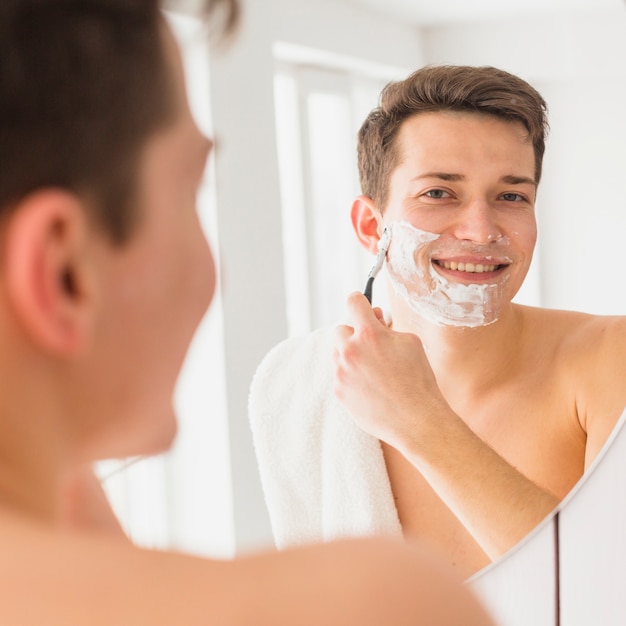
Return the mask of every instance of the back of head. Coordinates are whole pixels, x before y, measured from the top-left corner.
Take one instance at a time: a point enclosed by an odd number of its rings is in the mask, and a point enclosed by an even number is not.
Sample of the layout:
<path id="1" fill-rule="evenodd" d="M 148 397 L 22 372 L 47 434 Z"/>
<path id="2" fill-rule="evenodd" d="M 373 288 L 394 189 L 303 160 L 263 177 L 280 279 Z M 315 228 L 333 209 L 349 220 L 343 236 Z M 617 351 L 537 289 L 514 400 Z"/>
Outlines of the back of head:
<path id="1" fill-rule="evenodd" d="M 540 180 L 547 128 L 546 103 L 540 94 L 528 83 L 515 75 L 493 67 L 449 66 L 429 66 L 417 70 L 404 80 L 388 84 L 381 94 L 380 105 L 369 114 L 361 127 L 358 137 L 358 161 L 362 192 L 374 200 L 381 210 L 386 206 L 390 174 L 400 162 L 395 139 L 403 122 L 414 115 L 427 112 L 452 111 L 490 115 L 512 122 L 520 122 L 526 129 L 535 152 L 536 182 Z"/>
<path id="2" fill-rule="evenodd" d="M 0 4 L 0 211 L 3 216 L 26 195 L 43 187 L 60 187 L 86 197 L 95 217 L 114 242 L 121 243 L 126 239 L 137 217 L 131 209 L 138 164 L 142 149 L 149 135 L 171 122 L 175 111 L 163 47 L 162 20 L 158 0 L 3 0 Z M 222 8 L 223 24 L 229 28 L 236 19 L 237 7 L 235 0 L 206 0 L 207 9 Z"/>
<path id="3" fill-rule="evenodd" d="M 159 34 L 159 12 L 156 0 L 3 0 L 0 10 L 0 187 L 0 207 L 4 213 L 28 193 L 44 187 L 60 187 L 90 198 L 98 216 L 116 241 L 123 240 L 131 222 L 127 209 L 140 149 L 144 138 L 160 125 L 165 124 L 171 112 L 162 46 Z"/>

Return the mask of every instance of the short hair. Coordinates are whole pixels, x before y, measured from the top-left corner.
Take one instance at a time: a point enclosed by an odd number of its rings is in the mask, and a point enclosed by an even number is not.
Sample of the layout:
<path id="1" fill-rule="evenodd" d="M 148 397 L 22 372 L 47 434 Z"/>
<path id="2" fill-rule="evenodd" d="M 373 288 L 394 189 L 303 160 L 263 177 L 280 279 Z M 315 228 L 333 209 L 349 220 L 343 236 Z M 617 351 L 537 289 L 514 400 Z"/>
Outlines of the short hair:
<path id="1" fill-rule="evenodd" d="M 0 0 L 0 217 L 31 192 L 48 187 L 64 188 L 85 197 L 96 218 L 115 243 L 124 243 L 138 217 L 133 202 L 141 153 L 148 137 L 173 121 L 175 112 L 170 70 L 165 59 L 162 31 L 162 19 L 158 0 Z M 230 30 L 237 18 L 237 0 L 207 0 L 207 13 L 222 13 L 221 23 Z"/>
<path id="2" fill-rule="evenodd" d="M 488 115 L 512 122 L 521 122 L 526 129 L 533 146 L 535 158 L 535 179 L 538 184 L 541 177 L 545 140 L 548 131 L 547 106 L 542 96 L 529 83 L 514 75 L 494 67 L 444 66 L 427 66 L 416 71 L 403 80 L 388 84 L 381 93 L 379 106 L 371 111 L 359 130 L 357 147 L 358 165 L 362 194 L 372 198 L 382 212 L 388 201 L 391 174 L 400 163 L 401 155 L 395 139 L 404 121 L 420 113 L 446 111 L 470 112 Z"/>

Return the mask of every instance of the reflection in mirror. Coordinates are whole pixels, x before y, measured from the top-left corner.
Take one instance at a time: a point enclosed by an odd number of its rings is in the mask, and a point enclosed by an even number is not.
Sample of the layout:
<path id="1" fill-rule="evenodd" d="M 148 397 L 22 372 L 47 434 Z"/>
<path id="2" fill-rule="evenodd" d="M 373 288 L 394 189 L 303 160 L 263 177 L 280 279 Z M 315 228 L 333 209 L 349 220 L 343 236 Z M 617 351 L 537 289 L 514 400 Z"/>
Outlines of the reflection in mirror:
<path id="1" fill-rule="evenodd" d="M 139 506 L 159 483 L 152 507 L 140 517 L 149 521 L 167 512 L 168 527 L 163 529 L 163 545 L 224 556 L 273 543 L 246 418 L 245 403 L 249 381 L 263 355 L 284 336 L 301 334 L 345 319 L 345 294 L 361 289 L 374 257 L 360 247 L 349 223 L 349 207 L 359 190 L 354 159 L 354 138 L 357 128 L 373 106 L 383 85 L 429 63 L 495 65 L 517 74 L 535 86 L 548 100 L 551 128 L 537 202 L 539 237 L 530 273 L 516 299 L 519 303 L 602 314 L 623 314 L 626 295 L 614 283 L 614 268 L 621 267 L 621 233 L 626 231 L 624 200 L 615 189 L 625 170 L 626 121 L 620 109 L 625 97 L 624 4 L 619 0 L 595 0 L 576 13 L 560 2 L 500 2 L 479 15 L 480 2 L 455 7 L 448 20 L 411 22 L 407 13 L 389 14 L 398 1 L 385 0 L 376 7 L 366 0 L 272 0 L 272 12 L 260 3 L 249 3 L 248 20 L 255 28 L 244 28 L 222 61 L 194 55 L 191 84 L 201 109 L 217 93 L 239 93 L 227 102 L 212 100 L 212 120 L 222 143 L 215 156 L 219 180 L 217 204 L 212 193 L 204 194 L 202 214 L 210 236 L 218 240 L 228 280 L 221 299 L 195 342 L 182 377 L 178 399 L 181 428 L 176 450 L 152 472 L 139 463 L 124 497 Z M 554 400 L 567 384 L 565 377 L 544 393 L 538 380 L 528 382 L 527 397 L 545 396 L 546 403 Z M 289 154 L 291 170 L 283 162 L 280 193 L 275 165 L 274 125 L 281 154 Z M 376 280 L 373 302 L 387 308 L 384 272 Z M 538 444 L 535 455 L 555 463 L 549 437 Z M 262 282 L 252 270 L 262 261 L 273 270 L 264 273 Z M 318 479 L 331 486 L 337 479 L 337 468 Z M 207 387 L 207 367 L 224 384 Z M 471 6 L 472 15 L 458 22 L 463 6 Z M 531 415 L 535 420 L 555 414 L 548 409 Z M 572 442 L 580 441 L 581 429 L 572 429 Z M 279 76 L 276 95 L 270 90 L 275 74 Z M 311 472 L 302 464 L 302 476 L 309 480 Z M 410 1 L 404 9 L 428 4 Z M 351 501 L 339 498 L 337 511 Z M 281 250 L 281 218 L 286 249 Z M 297 484 L 291 505 L 298 507 Z M 536 353 L 538 363 L 552 357 Z M 207 475 L 224 477 L 208 484 Z M 443 0 L 435 5 L 441 10 L 450 5 Z M 605 380 L 589 384 L 602 390 Z M 327 509 L 310 519 L 331 515 Z M 514 357 L 502 371 L 516 366 Z M 212 88 L 204 90 L 209 74 Z M 619 367 L 605 378 L 613 380 Z M 561 495 L 569 484 L 557 486 Z M 341 467 L 342 447 L 336 453 Z"/>
<path id="2" fill-rule="evenodd" d="M 252 421 L 262 479 L 277 541 L 283 545 L 302 539 L 326 539 L 343 532 L 366 532 L 368 523 L 392 531 L 420 537 L 439 547 L 465 576 L 498 558 L 539 523 L 574 486 L 602 446 L 626 402 L 621 381 L 625 328 L 623 319 L 590 316 L 623 313 L 626 296 L 613 284 L 610 267 L 619 267 L 620 237 L 626 218 L 608 181 L 620 180 L 626 165 L 623 149 L 626 125 L 618 110 L 626 95 L 624 59 L 624 7 L 591 3 L 586 11 L 491 17 L 469 23 L 436 23 L 418 29 L 422 57 L 414 66 L 443 63 L 498 66 L 528 80 L 548 101 L 551 130 L 536 206 L 539 239 L 529 277 L 515 299 L 519 304 L 585 312 L 568 313 L 518 307 L 508 328 L 501 322 L 477 331 L 433 331 L 400 306 L 395 290 L 385 297 L 384 276 L 376 281 L 375 303 L 394 310 L 393 326 L 420 334 L 444 396 L 477 437 L 460 435 L 452 425 L 439 444 L 431 429 L 426 451 L 415 441 L 399 443 L 392 424 L 381 424 L 376 416 L 398 414 L 398 389 L 403 387 L 398 358 L 380 350 L 377 362 L 365 358 L 357 364 L 370 374 L 359 398 L 346 383 L 343 393 L 357 429 L 337 409 L 333 443 L 318 412 L 307 418 L 307 408 L 328 402 L 330 373 L 322 368 L 323 354 L 335 346 L 323 333 L 281 345 L 262 366 L 253 389 Z M 374 257 L 355 252 L 355 237 L 346 218 L 351 199 L 359 193 L 348 148 L 356 128 L 375 103 L 376 84 L 398 76 L 368 75 L 338 56 L 334 68 L 328 58 L 289 58 L 289 48 L 282 46 L 276 92 L 282 177 L 290 331 L 293 336 L 345 319 L 345 294 L 361 288 Z M 439 215 L 425 227 L 418 222 L 418 201 L 412 203 L 410 219 L 424 231 L 441 233 L 440 214 L 452 208 L 428 191 L 434 188 L 443 199 L 471 197 L 478 187 L 458 186 L 441 177 L 425 189 Z M 359 428 L 385 441 L 381 455 L 370 448 L 372 464 L 391 481 L 387 486 L 372 478 L 368 462 L 359 477 L 347 459 L 353 454 L 363 464 Z M 366 503 L 351 510 L 361 520 L 339 519 L 355 499 L 367 500 L 368 489 L 384 498 L 375 507 L 387 521 L 380 521 Z M 355 209 L 362 243 L 367 243 L 376 212 L 365 202 Z M 443 161 L 451 130 L 440 125 L 426 153 Z M 505 217 L 489 218 L 477 211 L 471 224 L 505 230 Z M 516 174 L 525 161 L 514 160 L 510 144 L 496 160 Z M 484 186 L 480 155 L 466 148 L 464 154 L 472 154 L 468 173 Z M 466 125 L 453 136 L 488 138 L 491 130 L 485 122 L 475 131 Z M 403 138 L 406 146 L 419 145 L 425 131 L 418 127 Z M 285 460 L 271 438 L 280 430 L 290 459 Z M 365 311 L 352 310 L 351 325 L 366 328 Z M 408 215 L 387 205 L 384 218 L 399 222 Z M 506 235 L 519 254 L 521 223 Z M 451 259 L 457 266 L 435 270 L 447 276 L 472 259 Z M 369 90 L 369 107 L 356 99 Z M 348 338 L 340 346 L 352 360 Z M 412 160 L 410 178 L 422 165 Z M 419 194 L 405 187 L 401 198 Z M 385 406 L 379 397 L 395 398 Z M 439 455 L 437 467 L 428 454 Z M 362 2 L 374 11 L 374 1 Z"/>

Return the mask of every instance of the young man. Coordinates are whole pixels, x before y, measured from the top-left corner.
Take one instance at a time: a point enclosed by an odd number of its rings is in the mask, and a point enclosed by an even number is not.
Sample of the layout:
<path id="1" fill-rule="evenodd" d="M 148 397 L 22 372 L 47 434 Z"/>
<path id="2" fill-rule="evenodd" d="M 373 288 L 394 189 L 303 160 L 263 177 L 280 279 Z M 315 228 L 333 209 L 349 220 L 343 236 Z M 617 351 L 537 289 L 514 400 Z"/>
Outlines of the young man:
<path id="1" fill-rule="evenodd" d="M 187 106 L 180 55 L 154 0 L 3 0 L 0 6 L 0 358 L 0 616 L 1 624 L 40 625 L 181 624 L 489 624 L 487 617 L 445 567 L 417 549 L 387 541 L 350 542 L 221 562 L 138 549 L 83 516 L 80 531 L 63 524 L 65 518 L 79 519 L 60 495 L 68 475 L 81 465 L 100 458 L 151 453 L 169 447 L 176 429 L 171 394 L 189 341 L 213 294 L 215 279 L 212 257 L 195 215 L 195 194 L 211 144 L 196 128 Z M 216 3 L 232 16 L 233 3 L 225 0 Z"/>
<path id="2" fill-rule="evenodd" d="M 540 177 L 547 124 L 543 98 L 523 80 L 491 67 L 427 67 L 383 90 L 380 107 L 370 113 L 359 132 L 359 167 L 363 194 L 352 204 L 352 222 L 360 243 L 374 255 L 386 228 L 391 237 L 386 258 L 391 324 L 358 293 L 348 299 L 350 325 L 340 326 L 333 335 L 324 331 L 283 343 L 266 358 L 253 382 L 250 406 L 260 470 L 279 547 L 310 540 L 379 533 L 419 537 L 444 554 L 463 576 L 473 573 L 509 549 L 549 514 L 593 462 L 626 405 L 626 319 L 532 308 L 511 303 L 529 268 L 536 237 L 535 200 Z"/>

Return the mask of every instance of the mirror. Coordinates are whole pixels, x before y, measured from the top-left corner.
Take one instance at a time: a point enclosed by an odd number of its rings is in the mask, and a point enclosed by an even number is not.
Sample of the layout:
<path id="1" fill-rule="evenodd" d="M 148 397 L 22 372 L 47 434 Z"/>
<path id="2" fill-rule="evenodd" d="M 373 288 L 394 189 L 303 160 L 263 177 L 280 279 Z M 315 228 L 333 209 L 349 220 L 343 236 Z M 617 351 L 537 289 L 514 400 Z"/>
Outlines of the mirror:
<path id="1" fill-rule="evenodd" d="M 566 4 L 507 2 L 505 15 L 502 3 L 471 3 L 472 14 L 459 19 L 461 7 L 445 2 L 437 3 L 438 21 L 417 30 L 414 69 L 418 64 L 441 63 L 499 66 L 521 76 L 536 86 L 548 102 L 551 127 L 537 205 L 539 236 L 533 268 L 517 300 L 522 303 L 602 314 L 622 314 L 626 309 L 626 295 L 616 280 L 621 262 L 620 241 L 626 229 L 626 212 L 616 187 L 626 171 L 626 121 L 621 111 L 626 97 L 626 8 L 621 1 L 578 3 L 576 11 Z M 337 59 L 303 53 L 296 60 L 295 46 L 321 46 L 304 27 L 313 32 L 317 23 L 310 9 L 301 14 L 299 28 L 294 15 L 285 8 L 285 24 L 278 29 L 281 63 L 299 65 L 295 80 L 307 98 L 312 94 L 338 94 L 347 89 L 341 75 L 366 73 L 362 65 L 345 59 L 351 55 L 380 65 L 370 73 L 380 79 L 390 67 L 406 67 L 408 55 L 401 61 L 384 47 L 411 48 L 401 37 L 390 47 L 390 15 L 405 19 L 419 2 L 356 0 L 335 5 L 335 20 L 341 24 L 348 7 L 360 6 L 378 17 L 378 37 L 363 36 L 368 26 L 364 17 L 344 33 L 344 40 L 353 32 L 366 41 L 370 50 L 359 50 L 345 41 L 335 47 Z M 322 229 L 324 234 L 317 242 L 309 233 L 297 250 L 309 247 L 318 251 L 307 258 L 309 268 L 316 268 L 316 276 L 308 283 L 296 280 L 287 295 L 297 293 L 297 302 L 312 301 L 293 317 L 302 321 L 308 314 L 310 327 L 322 326 L 342 317 L 345 293 L 360 288 L 372 259 L 338 273 L 336 258 L 328 259 L 327 250 L 350 250 L 355 238 L 347 224 L 345 234 L 322 228 L 346 213 L 352 199 L 345 175 L 335 188 L 332 174 L 338 170 L 328 151 L 320 148 L 318 160 L 313 145 L 311 169 L 326 185 L 318 203 L 313 198 L 303 229 Z M 372 103 L 358 114 L 338 103 L 332 114 L 319 114 L 326 126 L 341 118 L 350 138 Z M 349 138 L 344 141 L 340 128 L 332 128 L 335 153 L 348 150 Z M 448 6 L 452 17 L 447 23 L 440 12 Z M 331 301 L 336 308 L 322 310 L 320 304 Z M 293 208 L 299 201 L 284 203 Z M 602 259 L 600 271 L 596 260 Z"/>
<path id="2" fill-rule="evenodd" d="M 215 302 L 209 321 L 197 338 L 182 378 L 180 401 L 181 432 L 177 449 L 160 470 L 173 487 L 175 510 L 163 543 L 223 556 L 273 544 L 245 413 L 247 392 L 253 372 L 267 351 L 288 334 L 283 270 L 297 267 L 282 256 L 281 201 L 275 154 L 274 78 L 277 65 L 288 61 L 311 70 L 336 68 L 333 77 L 357 74 L 371 80 L 366 89 L 362 81 L 346 96 L 355 110 L 345 128 L 347 153 L 353 155 L 353 135 L 384 83 L 427 63 L 492 64 L 519 74 L 536 85 L 549 102 L 551 126 L 538 205 L 540 235 L 533 270 L 520 299 L 531 304 L 601 313 L 623 313 L 626 309 L 626 293 L 619 286 L 622 233 L 626 232 L 626 213 L 621 185 L 626 167 L 626 120 L 621 109 L 626 97 L 625 4 L 620 0 L 586 0 L 574 11 L 566 0 L 512 0 L 508 3 L 395 0 L 273 0 L 269 3 L 245 2 L 245 21 L 233 45 L 202 65 L 191 81 L 203 105 L 210 99 L 213 127 L 218 130 L 220 148 L 215 154 L 218 176 L 209 176 L 212 196 L 218 182 L 218 209 L 203 215 L 213 240 L 219 239 L 225 277 L 222 301 Z M 342 318 L 345 294 L 361 287 L 372 261 L 364 256 L 350 265 L 350 272 L 330 270 L 306 286 L 312 300 L 322 302 L 332 284 L 337 308 L 328 315 Z M 346 230 L 332 246 L 361 254 L 346 216 L 357 186 L 352 172 L 347 173 L 352 187 L 326 199 L 325 208 L 345 217 Z M 423 27 L 409 23 L 408 10 L 417 8 L 428 12 L 447 10 L 452 19 Z M 156 471 L 146 481 L 131 485 L 133 502 L 145 499 L 146 483 L 164 482 Z M 148 520 L 158 517 L 170 504 L 170 493 L 158 492 Z M 250 277 L 260 260 L 274 271 Z M 205 96 L 203 84 L 210 73 L 210 96 Z M 206 386 L 206 371 L 211 371 L 215 386 Z M 321 324 L 309 306 L 312 327 Z M 254 324 L 250 324 L 250 302 L 254 302 Z M 225 355 L 216 350 L 215 345 L 225 345 Z"/>

